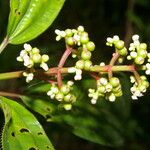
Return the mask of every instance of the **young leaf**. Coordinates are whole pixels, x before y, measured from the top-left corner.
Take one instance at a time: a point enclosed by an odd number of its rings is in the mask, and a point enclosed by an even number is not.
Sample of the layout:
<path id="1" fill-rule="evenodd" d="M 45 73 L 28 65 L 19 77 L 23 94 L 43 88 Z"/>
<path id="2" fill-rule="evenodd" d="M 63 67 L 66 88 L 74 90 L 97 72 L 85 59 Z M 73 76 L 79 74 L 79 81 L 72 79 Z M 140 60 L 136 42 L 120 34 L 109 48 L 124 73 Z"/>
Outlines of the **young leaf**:
<path id="1" fill-rule="evenodd" d="M 45 133 L 42 127 L 35 117 L 26 109 L 21 105 L 9 99 L 2 97 L 0 97 L 0 104 L 4 112 L 5 116 L 5 123 L 2 135 L 2 142 L 3 150 L 48 150 L 52 150 L 54 149 L 51 143 Z"/>
<path id="2" fill-rule="evenodd" d="M 28 41 L 33 39 L 39 35 L 47 29 L 52 23 L 58 14 L 63 5 L 65 0 L 18 0 L 11 0 L 10 3 L 10 12 L 7 30 L 7 35 L 9 43 L 14 44 L 20 44 Z"/>

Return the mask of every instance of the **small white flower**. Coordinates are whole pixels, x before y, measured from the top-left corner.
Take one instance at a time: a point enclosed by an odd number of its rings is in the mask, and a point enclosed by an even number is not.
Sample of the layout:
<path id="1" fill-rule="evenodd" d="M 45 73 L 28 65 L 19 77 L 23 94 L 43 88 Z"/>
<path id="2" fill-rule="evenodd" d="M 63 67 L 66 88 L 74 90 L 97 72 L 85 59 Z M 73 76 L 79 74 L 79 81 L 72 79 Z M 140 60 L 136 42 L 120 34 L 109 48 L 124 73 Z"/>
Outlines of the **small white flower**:
<path id="1" fill-rule="evenodd" d="M 43 62 L 40 64 L 40 67 L 44 69 L 46 71 L 48 71 L 49 68 L 47 64 Z"/>
<path id="2" fill-rule="evenodd" d="M 108 97 L 109 101 L 114 102 L 116 99 L 115 95 L 113 93 Z"/>
<path id="3" fill-rule="evenodd" d="M 102 85 L 106 85 L 108 82 L 106 78 L 100 78 L 99 81 Z"/>
<path id="4" fill-rule="evenodd" d="M 65 31 L 61 31 L 61 37 L 65 37 L 66 35 Z"/>
<path id="5" fill-rule="evenodd" d="M 76 54 L 72 54 L 72 58 L 76 58 L 78 56 Z"/>
<path id="6" fill-rule="evenodd" d="M 105 64 L 106 63 L 102 62 L 101 61 L 100 66 L 105 66 Z"/>
<path id="7" fill-rule="evenodd" d="M 130 53 L 130 55 L 132 58 L 136 58 L 137 56 L 137 52 L 133 51 Z"/>
<path id="8" fill-rule="evenodd" d="M 16 58 L 18 60 L 16 61 L 23 62 L 23 58 L 19 56 Z"/>
<path id="9" fill-rule="evenodd" d="M 113 39 L 110 37 L 108 37 L 107 40 L 108 43 L 113 43 Z"/>
<path id="10" fill-rule="evenodd" d="M 59 36 L 56 36 L 56 41 L 60 41 L 61 40 L 61 36 L 57 35 Z"/>
<path id="11" fill-rule="evenodd" d="M 68 69 L 68 73 L 75 73 L 76 72 L 76 68 L 75 67 L 71 67 L 69 68 Z"/>
<path id="12" fill-rule="evenodd" d="M 114 37 L 113 35 L 113 40 L 116 41 L 120 40 L 119 39 L 119 36 L 115 35 Z"/>
<path id="13" fill-rule="evenodd" d="M 78 43 L 80 40 L 80 36 L 77 34 L 76 33 L 73 37 Z"/>
<path id="14" fill-rule="evenodd" d="M 146 75 L 150 75 L 150 70 L 147 70 L 145 71 Z"/>
<path id="15" fill-rule="evenodd" d="M 97 99 L 92 98 L 91 100 L 91 104 L 96 104 L 97 103 Z"/>
<path id="16" fill-rule="evenodd" d="M 138 41 L 139 39 L 139 35 L 136 34 L 132 36 L 132 40 L 134 41 Z"/>
<path id="17" fill-rule="evenodd" d="M 31 45 L 26 43 L 24 45 L 24 49 L 27 51 L 31 51 L 32 49 Z"/>
<path id="18" fill-rule="evenodd" d="M 137 100 L 138 99 L 137 96 L 133 95 L 131 97 L 133 100 Z"/>
<path id="19" fill-rule="evenodd" d="M 22 50 L 20 53 L 20 56 L 23 57 L 27 55 L 28 55 L 28 54 L 26 50 Z"/>
<path id="20" fill-rule="evenodd" d="M 32 79 L 33 81 L 34 74 L 33 73 L 29 73 L 26 78 L 26 82 L 29 83 Z"/>
<path id="21" fill-rule="evenodd" d="M 80 75 L 75 75 L 74 78 L 74 80 L 81 80 L 82 78 L 82 76 Z"/>
<path id="22" fill-rule="evenodd" d="M 67 85 L 71 86 L 75 83 L 73 81 L 69 81 L 68 80 Z"/>
<path id="23" fill-rule="evenodd" d="M 84 27 L 83 26 L 79 26 L 78 29 L 78 31 L 83 32 L 84 31 Z"/>
<path id="24" fill-rule="evenodd" d="M 130 76 L 130 81 L 131 83 L 135 83 L 135 81 L 136 81 L 134 76 Z"/>
<path id="25" fill-rule="evenodd" d="M 61 35 L 61 31 L 57 29 L 56 28 L 55 32 L 57 35 Z"/>

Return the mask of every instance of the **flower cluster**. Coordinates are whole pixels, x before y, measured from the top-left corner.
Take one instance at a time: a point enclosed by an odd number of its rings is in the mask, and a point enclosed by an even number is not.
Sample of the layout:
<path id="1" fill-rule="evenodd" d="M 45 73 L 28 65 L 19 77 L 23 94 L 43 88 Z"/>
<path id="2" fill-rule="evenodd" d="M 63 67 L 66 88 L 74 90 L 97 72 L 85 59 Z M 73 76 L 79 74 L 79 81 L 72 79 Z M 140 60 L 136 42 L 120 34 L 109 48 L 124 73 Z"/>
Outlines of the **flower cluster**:
<path id="1" fill-rule="evenodd" d="M 116 50 L 116 52 L 117 52 L 122 56 L 126 56 L 127 54 L 127 50 L 125 46 L 124 41 L 120 40 L 118 36 L 117 35 L 113 36 L 113 38 L 109 37 L 107 39 L 106 45 L 109 46 L 113 46 L 113 44 Z"/>
<path id="2" fill-rule="evenodd" d="M 76 96 L 75 95 L 71 93 L 72 87 L 74 83 L 72 81 L 68 81 L 67 84 L 63 84 L 60 88 L 55 84 L 52 84 L 51 88 L 50 89 L 47 93 L 48 97 L 49 95 L 51 99 L 55 99 L 63 104 L 63 106 L 66 110 L 70 110 L 72 107 L 72 102 L 73 104 L 76 100 Z"/>
<path id="3" fill-rule="evenodd" d="M 108 82 L 108 79 L 103 77 L 98 80 L 97 81 L 97 87 L 96 91 L 95 89 L 89 89 L 89 93 L 88 96 L 92 98 L 91 101 L 92 104 L 95 104 L 96 103 L 99 96 L 102 97 L 104 97 L 110 101 L 115 101 L 116 99 L 116 97 L 120 97 L 122 94 L 121 85 L 119 79 L 116 77 L 112 77 Z"/>
<path id="4" fill-rule="evenodd" d="M 132 99 L 134 100 L 139 99 L 137 98 L 143 96 L 143 92 L 144 94 L 146 92 L 148 87 L 149 87 L 149 83 L 146 77 L 147 76 L 142 75 L 141 77 L 140 75 L 140 81 L 137 82 L 134 76 L 130 76 L 130 80 L 132 84 L 133 82 L 133 85 L 130 90 L 131 90 L 132 95 Z"/>
<path id="5" fill-rule="evenodd" d="M 87 32 L 84 31 L 84 27 L 82 26 L 80 26 L 76 29 L 66 29 L 65 31 L 55 30 L 55 32 L 57 35 L 56 39 L 58 42 L 61 38 L 65 38 L 65 41 L 68 46 L 74 48 L 72 49 L 76 49 L 76 52 L 72 55 L 74 58 L 78 56 L 79 60 L 76 62 L 75 67 L 76 68 L 74 72 L 76 72 L 75 79 L 76 80 L 81 80 L 82 78 L 82 71 L 83 69 L 89 71 L 91 66 L 92 66 L 91 58 L 92 54 L 91 52 L 94 51 L 95 47 L 95 44 L 91 41 L 90 40 Z"/>
<path id="6" fill-rule="evenodd" d="M 131 43 L 129 49 L 130 53 L 127 57 L 128 60 L 133 60 L 136 65 L 140 65 L 144 64 L 145 61 L 147 57 L 148 52 L 147 54 L 147 47 L 146 43 L 140 43 L 139 38 L 139 36 L 137 35 L 133 35 L 132 37 L 133 43 Z"/>
<path id="7" fill-rule="evenodd" d="M 17 57 L 17 61 L 22 62 L 23 62 L 25 67 L 27 67 L 27 71 L 24 72 L 23 75 L 24 76 L 26 77 L 26 82 L 30 82 L 33 78 L 34 76 L 33 72 L 34 74 L 34 68 L 35 64 L 36 66 L 38 65 L 46 71 L 49 69 L 47 63 L 45 63 L 49 60 L 49 56 L 45 54 L 43 55 L 40 54 L 40 50 L 39 49 L 35 47 L 36 48 L 32 48 L 30 44 L 24 44 L 24 51 L 23 49 L 20 53 L 20 56 Z"/>

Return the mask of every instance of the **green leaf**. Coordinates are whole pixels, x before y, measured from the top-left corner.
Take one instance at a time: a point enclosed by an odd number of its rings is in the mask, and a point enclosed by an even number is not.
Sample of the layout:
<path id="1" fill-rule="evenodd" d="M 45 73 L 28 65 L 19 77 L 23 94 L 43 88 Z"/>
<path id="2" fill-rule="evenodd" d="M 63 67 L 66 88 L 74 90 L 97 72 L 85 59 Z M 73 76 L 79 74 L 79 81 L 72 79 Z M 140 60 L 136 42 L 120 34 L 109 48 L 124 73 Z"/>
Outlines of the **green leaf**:
<path id="1" fill-rule="evenodd" d="M 7 30 L 7 35 L 9 43 L 14 44 L 20 44 L 26 42 L 35 38 L 47 29 L 52 23 L 57 16 L 63 5 L 65 0 L 11 0 L 10 3 L 10 12 Z"/>
<path id="2" fill-rule="evenodd" d="M 50 97 L 44 98 L 46 97 L 40 97 L 26 96 L 22 96 L 20 97 L 26 106 L 38 113 L 47 119 L 47 121 L 51 121 L 52 117 L 52 114 L 56 108 L 56 104 L 55 106 L 52 102 L 49 101 L 53 101 L 48 98 Z"/>
<path id="3" fill-rule="evenodd" d="M 6 150 L 52 150 L 54 149 L 51 143 L 45 133 L 42 127 L 35 117 L 26 109 L 21 105 L 9 99 L 2 97 L 0 97 L 0 104 L 4 112 L 5 116 L 5 123 L 2 135 L 2 141 L 3 149 Z"/>

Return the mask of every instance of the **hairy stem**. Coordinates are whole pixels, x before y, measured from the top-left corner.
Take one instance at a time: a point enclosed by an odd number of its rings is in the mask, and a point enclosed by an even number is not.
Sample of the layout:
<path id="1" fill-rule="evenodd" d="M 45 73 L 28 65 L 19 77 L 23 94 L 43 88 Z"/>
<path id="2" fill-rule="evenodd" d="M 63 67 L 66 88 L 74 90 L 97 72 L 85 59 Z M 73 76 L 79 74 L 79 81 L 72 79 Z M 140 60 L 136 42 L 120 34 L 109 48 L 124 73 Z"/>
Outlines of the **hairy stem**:
<path id="1" fill-rule="evenodd" d="M 2 52 L 8 44 L 8 38 L 7 37 L 5 38 L 4 39 L 1 44 L 0 47 L 0 55 Z"/>

